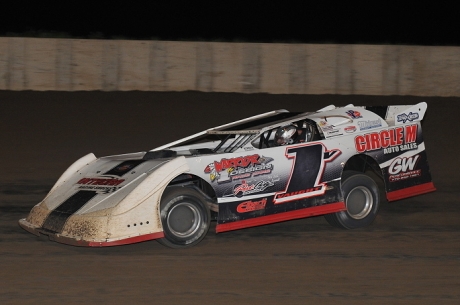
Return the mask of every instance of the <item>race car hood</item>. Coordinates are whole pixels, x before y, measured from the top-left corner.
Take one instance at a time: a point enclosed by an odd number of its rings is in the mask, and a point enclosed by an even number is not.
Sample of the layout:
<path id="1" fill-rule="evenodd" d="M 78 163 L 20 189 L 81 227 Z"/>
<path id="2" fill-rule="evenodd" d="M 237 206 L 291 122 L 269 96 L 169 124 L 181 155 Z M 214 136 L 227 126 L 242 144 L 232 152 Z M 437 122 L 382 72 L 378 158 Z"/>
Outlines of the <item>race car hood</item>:
<path id="1" fill-rule="evenodd" d="M 134 154 L 104 157 L 95 160 L 87 164 L 72 174 L 63 181 L 58 181 L 42 203 L 47 210 L 54 210 L 58 207 L 68 212 L 76 215 L 80 214 L 93 213 L 97 211 L 106 210 L 114 207 L 140 184 L 147 176 L 153 172 L 163 164 L 169 162 L 170 159 L 147 160 L 142 158 L 145 153 L 136 153 Z"/>
<path id="2" fill-rule="evenodd" d="M 58 180 L 45 199 L 36 205 L 25 219 L 21 219 L 19 223 L 24 229 L 36 235 L 46 234 L 50 239 L 67 244 L 89 246 L 107 246 L 118 245 L 154 239 L 163 237 L 162 227 L 159 214 L 159 202 L 163 190 L 174 177 L 189 170 L 185 157 L 167 156 L 171 152 L 139 153 L 97 158 L 91 153 L 78 160 L 66 170 Z"/>

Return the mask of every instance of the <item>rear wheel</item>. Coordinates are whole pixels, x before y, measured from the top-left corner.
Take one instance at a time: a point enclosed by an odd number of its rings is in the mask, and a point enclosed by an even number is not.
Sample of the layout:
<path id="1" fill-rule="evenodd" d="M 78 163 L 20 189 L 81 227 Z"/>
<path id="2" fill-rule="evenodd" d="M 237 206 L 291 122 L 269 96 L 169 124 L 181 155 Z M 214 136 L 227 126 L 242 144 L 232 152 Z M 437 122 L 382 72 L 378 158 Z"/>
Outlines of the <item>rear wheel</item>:
<path id="1" fill-rule="evenodd" d="M 342 191 L 346 207 L 346 211 L 343 211 L 332 214 L 325 215 L 326 220 L 331 224 L 335 226 L 347 229 L 352 229 L 364 227 L 370 225 L 374 220 L 377 214 L 380 203 L 379 190 L 375 181 L 367 175 L 354 171 L 345 171 L 342 178 Z"/>
<path id="2" fill-rule="evenodd" d="M 161 220 L 165 237 L 158 240 L 162 244 L 174 248 L 190 247 L 199 243 L 205 236 L 209 229 L 210 221 L 210 211 L 202 195 L 191 188 L 185 187 L 170 187 L 165 190 L 161 200 Z"/>

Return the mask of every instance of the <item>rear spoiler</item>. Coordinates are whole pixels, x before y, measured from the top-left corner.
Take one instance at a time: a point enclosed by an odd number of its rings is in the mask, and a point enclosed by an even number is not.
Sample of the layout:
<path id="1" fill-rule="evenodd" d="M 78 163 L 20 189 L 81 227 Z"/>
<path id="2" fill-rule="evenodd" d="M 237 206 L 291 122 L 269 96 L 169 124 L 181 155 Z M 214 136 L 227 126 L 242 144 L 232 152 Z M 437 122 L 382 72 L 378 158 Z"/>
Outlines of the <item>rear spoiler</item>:
<path id="1" fill-rule="evenodd" d="M 385 119 L 388 122 L 394 122 L 394 125 L 401 125 L 403 124 L 421 121 L 423 120 L 425 113 L 427 109 L 427 102 L 422 102 L 415 105 L 404 105 L 388 106 L 388 107 Z"/>

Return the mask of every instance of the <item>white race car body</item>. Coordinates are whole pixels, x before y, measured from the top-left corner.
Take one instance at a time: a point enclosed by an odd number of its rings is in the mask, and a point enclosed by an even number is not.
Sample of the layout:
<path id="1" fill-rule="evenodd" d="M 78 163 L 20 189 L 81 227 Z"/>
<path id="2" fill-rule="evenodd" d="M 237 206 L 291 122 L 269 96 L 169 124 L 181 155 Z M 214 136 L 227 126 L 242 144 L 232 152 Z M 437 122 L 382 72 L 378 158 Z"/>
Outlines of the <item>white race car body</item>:
<path id="1" fill-rule="evenodd" d="M 59 179 L 44 200 L 34 207 L 27 218 L 19 221 L 23 228 L 37 235 L 44 234 L 53 240 L 67 244 L 87 246 L 109 246 L 126 244 L 154 239 L 167 240 L 169 246 L 184 246 L 196 244 L 206 233 L 206 209 L 214 212 L 217 222 L 216 231 L 221 232 L 328 213 L 330 222 L 346 228 L 357 227 L 371 223 L 379 206 L 365 208 L 348 222 L 340 220 L 347 215 L 354 215 L 343 193 L 344 172 L 352 173 L 373 171 L 382 178 L 388 201 L 410 197 L 435 190 L 429 170 L 422 134 L 421 123 L 427 107 L 426 102 L 415 105 L 402 106 L 362 107 L 350 105 L 338 108 L 331 105 L 315 112 L 305 113 L 292 113 L 285 110 L 274 111 L 210 129 L 146 152 L 97 158 L 92 153 L 75 162 Z M 295 126 L 301 135 L 286 145 L 276 146 L 275 131 L 285 125 Z M 197 198 L 206 208 L 196 208 L 191 203 Z M 184 218 L 192 224 L 184 226 L 176 219 Z M 372 193 L 364 189 L 363 196 L 372 199 Z M 175 203 L 185 209 L 173 212 Z M 192 199 L 177 203 L 184 196 Z M 363 202 L 379 201 L 374 193 L 374 199 Z"/>

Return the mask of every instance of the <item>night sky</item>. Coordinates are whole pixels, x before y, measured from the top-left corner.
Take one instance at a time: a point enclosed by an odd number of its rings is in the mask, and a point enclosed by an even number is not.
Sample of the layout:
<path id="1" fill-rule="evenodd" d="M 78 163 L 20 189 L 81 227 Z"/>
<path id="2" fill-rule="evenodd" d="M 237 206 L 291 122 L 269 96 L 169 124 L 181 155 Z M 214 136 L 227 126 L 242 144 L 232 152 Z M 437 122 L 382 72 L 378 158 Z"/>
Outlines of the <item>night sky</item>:
<path id="1" fill-rule="evenodd" d="M 460 45 L 460 14 L 451 4 L 433 3 L 424 6 L 419 2 L 415 5 L 393 3 L 386 1 L 370 1 L 365 5 L 349 4 L 356 2 L 342 0 L 339 4 L 327 1 L 177 1 L 146 1 L 147 5 L 141 5 L 139 1 L 112 1 L 108 4 L 101 5 L 99 1 L 93 1 L 93 6 L 84 1 L 19 1 L 7 5 L 0 14 L 0 36 L 64 37 L 77 38 L 120 39 L 195 40 L 210 41 L 265 42 L 310 43 L 394 44 L 417 45 Z"/>

